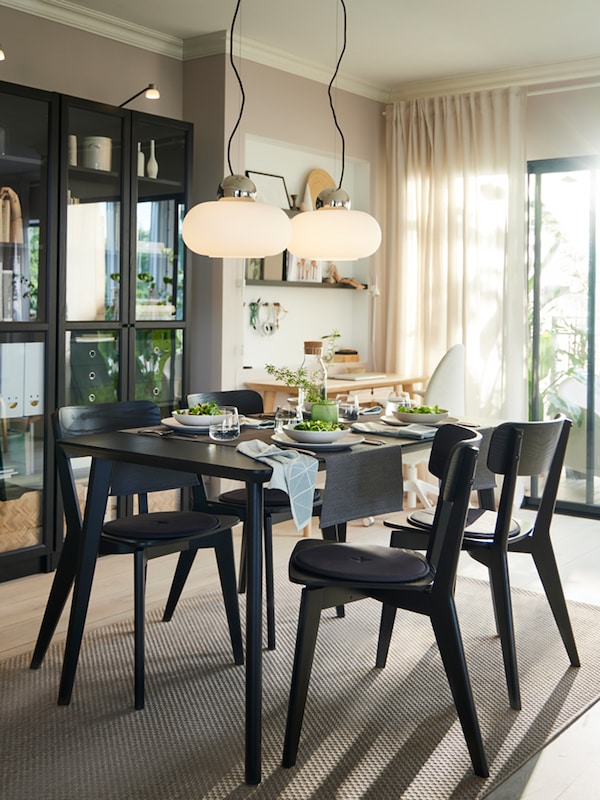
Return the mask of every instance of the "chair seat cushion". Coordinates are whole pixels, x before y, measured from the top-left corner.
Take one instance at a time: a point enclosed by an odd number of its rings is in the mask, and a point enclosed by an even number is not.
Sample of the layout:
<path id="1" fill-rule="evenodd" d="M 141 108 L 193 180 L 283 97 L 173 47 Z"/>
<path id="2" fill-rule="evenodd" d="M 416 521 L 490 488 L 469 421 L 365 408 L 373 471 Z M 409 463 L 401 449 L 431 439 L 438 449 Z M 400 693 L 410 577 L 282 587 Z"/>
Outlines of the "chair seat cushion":
<path id="1" fill-rule="evenodd" d="M 333 543 L 328 545 L 309 547 L 298 547 L 292 557 L 293 563 L 297 568 L 319 576 L 360 583 L 403 583 L 418 580 L 427 576 L 430 570 L 426 560 L 420 553 L 405 551 L 401 549 L 377 545 L 355 545 L 347 543 Z"/>
<path id="2" fill-rule="evenodd" d="M 493 539 L 497 519 L 497 515 L 494 511 L 476 508 L 472 508 L 468 511 L 464 537 L 466 540 L 471 539 Z M 435 508 L 429 508 L 427 509 L 420 509 L 409 514 L 408 521 L 418 527 L 426 529 L 431 528 L 435 512 Z M 521 524 L 516 520 L 511 518 L 511 526 L 509 532 L 509 540 L 521 533 Z"/>
<path id="3" fill-rule="evenodd" d="M 290 502 L 288 494 L 280 489 L 264 489 L 264 506 L 266 510 L 281 508 L 289 508 Z M 247 496 L 246 489 L 242 488 L 222 493 L 219 497 L 219 501 L 235 506 L 245 507 L 247 503 Z M 321 498 L 320 490 L 315 490 L 313 498 L 313 502 L 319 502 Z"/>
<path id="4" fill-rule="evenodd" d="M 103 532 L 113 537 L 165 539 L 192 536 L 217 529 L 221 523 L 217 516 L 200 512 L 188 511 L 166 511 L 126 516 L 106 523 L 103 527 Z"/>

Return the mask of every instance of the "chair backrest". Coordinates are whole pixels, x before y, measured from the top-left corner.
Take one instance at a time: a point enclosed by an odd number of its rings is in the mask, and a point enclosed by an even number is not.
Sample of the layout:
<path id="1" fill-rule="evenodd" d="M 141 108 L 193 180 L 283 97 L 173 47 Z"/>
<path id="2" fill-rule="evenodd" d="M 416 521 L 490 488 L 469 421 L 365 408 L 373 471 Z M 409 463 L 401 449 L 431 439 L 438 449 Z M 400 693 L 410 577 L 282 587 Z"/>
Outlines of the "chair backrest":
<path id="1" fill-rule="evenodd" d="M 253 414 L 262 413 L 264 409 L 263 400 L 262 396 L 257 391 L 246 389 L 234 390 L 210 392 L 191 393 L 187 395 L 187 401 L 188 407 L 197 404 L 207 403 L 213 401 L 220 405 L 229 405 L 237 407 L 240 414 L 248 415 Z"/>
<path id="2" fill-rule="evenodd" d="M 463 344 L 459 343 L 451 347 L 439 362 L 431 376 L 424 393 L 424 405 L 437 405 L 448 410 L 453 415 L 460 416 L 465 414 L 465 349 Z"/>
<path id="3" fill-rule="evenodd" d="M 434 439 L 429 464 L 430 471 L 440 479 L 440 488 L 427 551 L 427 557 L 431 565 L 436 570 L 435 591 L 452 592 L 453 588 L 464 531 L 469 503 L 481 439 L 481 435 L 475 430 L 449 424 L 441 427 Z"/>
<path id="4" fill-rule="evenodd" d="M 548 534 L 554 510 L 571 424 L 565 416 L 559 415 L 554 420 L 529 422 L 506 422 L 494 429 L 490 443 L 487 463 L 490 470 L 504 477 L 498 507 L 498 518 L 494 540 L 495 546 L 506 547 L 512 516 L 517 477 L 537 477 L 543 479 L 544 485 L 533 530 Z"/>
<path id="5" fill-rule="evenodd" d="M 65 437 L 75 437 L 80 435 L 159 425 L 161 418 L 160 409 L 153 402 L 140 400 L 76 406 L 66 406 L 55 410 L 51 416 L 55 440 Z M 110 494 L 114 496 L 144 495 L 156 491 L 199 486 L 199 481 L 197 476 L 171 470 L 153 468 L 122 462 L 116 462 L 113 467 Z M 57 453 L 57 463 L 64 501 L 68 490 L 74 490 L 74 479 L 69 459 L 59 447 Z"/>

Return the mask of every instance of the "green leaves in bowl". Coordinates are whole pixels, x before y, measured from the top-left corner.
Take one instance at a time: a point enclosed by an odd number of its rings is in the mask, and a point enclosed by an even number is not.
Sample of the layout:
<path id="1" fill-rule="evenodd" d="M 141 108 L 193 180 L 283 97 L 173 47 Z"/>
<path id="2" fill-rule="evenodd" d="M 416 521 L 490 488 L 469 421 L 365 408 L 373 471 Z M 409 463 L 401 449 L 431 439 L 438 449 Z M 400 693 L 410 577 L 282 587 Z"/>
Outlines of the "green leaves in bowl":
<path id="1" fill-rule="evenodd" d="M 294 426 L 295 431 L 296 430 L 318 432 L 328 432 L 332 431 L 343 430 L 345 426 L 339 423 L 335 423 L 321 420 L 306 420 L 299 423 Z"/>

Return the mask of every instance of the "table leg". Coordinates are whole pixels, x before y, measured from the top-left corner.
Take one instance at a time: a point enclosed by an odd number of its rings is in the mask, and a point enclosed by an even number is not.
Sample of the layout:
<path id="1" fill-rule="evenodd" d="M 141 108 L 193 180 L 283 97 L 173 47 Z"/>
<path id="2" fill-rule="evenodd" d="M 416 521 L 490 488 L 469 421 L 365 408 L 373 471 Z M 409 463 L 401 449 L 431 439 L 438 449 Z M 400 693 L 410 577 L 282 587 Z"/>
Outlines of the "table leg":
<path id="1" fill-rule="evenodd" d="M 246 628 L 246 736 L 245 775 L 246 783 L 253 785 L 259 784 L 261 780 L 262 708 L 262 541 L 263 495 L 262 484 L 246 483 L 247 496 L 246 545 L 247 549 Z"/>
<path id="2" fill-rule="evenodd" d="M 59 705 L 69 705 L 73 687 L 95 568 L 110 482 L 112 461 L 103 459 L 92 459 L 82 532 L 78 556 L 73 595 L 58 700 Z"/>

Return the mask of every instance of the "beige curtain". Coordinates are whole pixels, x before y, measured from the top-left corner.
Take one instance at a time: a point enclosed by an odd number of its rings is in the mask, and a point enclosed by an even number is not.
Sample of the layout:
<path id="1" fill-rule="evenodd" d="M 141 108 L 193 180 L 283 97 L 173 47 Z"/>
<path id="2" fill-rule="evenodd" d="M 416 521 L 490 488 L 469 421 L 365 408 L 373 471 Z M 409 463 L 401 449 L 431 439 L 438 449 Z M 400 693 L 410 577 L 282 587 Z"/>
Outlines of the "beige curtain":
<path id="1" fill-rule="evenodd" d="M 381 280 L 376 335 L 377 360 L 387 371 L 410 375 L 429 374 L 449 347 L 463 341 L 467 356 L 467 413 L 520 419 L 527 413 L 526 341 L 527 329 L 525 237 L 525 208 L 526 168 L 524 134 L 525 91 L 515 88 L 461 95 L 399 102 L 389 106 L 386 114 L 388 164 L 385 274 Z"/>

